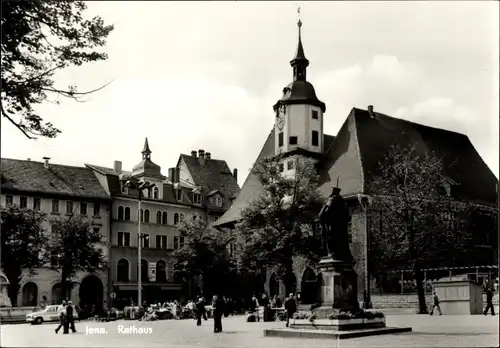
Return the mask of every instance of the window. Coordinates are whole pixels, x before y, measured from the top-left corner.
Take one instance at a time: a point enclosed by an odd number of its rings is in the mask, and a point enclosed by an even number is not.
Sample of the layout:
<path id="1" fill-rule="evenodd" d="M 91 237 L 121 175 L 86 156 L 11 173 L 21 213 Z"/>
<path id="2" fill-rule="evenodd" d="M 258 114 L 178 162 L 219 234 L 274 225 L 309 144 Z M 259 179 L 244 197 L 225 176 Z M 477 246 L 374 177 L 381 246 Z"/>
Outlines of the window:
<path id="1" fill-rule="evenodd" d="M 179 240 L 180 248 L 181 248 L 183 247 L 185 242 L 185 238 L 184 237 L 180 237 Z"/>
<path id="2" fill-rule="evenodd" d="M 93 227 L 93 231 L 95 234 L 99 234 L 100 230 L 100 228 L 98 227 Z"/>
<path id="3" fill-rule="evenodd" d="M 180 222 L 184 221 L 184 214 L 181 213 L 180 216 Z"/>
<path id="4" fill-rule="evenodd" d="M 155 199 L 159 199 L 159 189 L 156 187 L 154 187 L 153 192 L 153 198 Z"/>
<path id="5" fill-rule="evenodd" d="M 283 163 L 279 163 L 278 168 L 279 172 L 283 172 L 284 170 L 284 164 Z"/>
<path id="6" fill-rule="evenodd" d="M 159 282 L 164 282 L 167 280 L 166 275 L 166 265 L 165 261 L 161 260 L 159 260 L 156 264 L 156 281 Z"/>
<path id="7" fill-rule="evenodd" d="M 126 207 L 124 211 L 124 220 L 129 221 L 130 221 L 130 208 L 128 207 Z"/>
<path id="8" fill-rule="evenodd" d="M 144 212 L 144 221 L 145 223 L 149 223 L 150 221 L 150 212 L 147 208 Z"/>
<path id="9" fill-rule="evenodd" d="M 167 249 L 167 236 L 161 235 L 157 235 L 156 238 L 156 248 L 159 249 Z"/>
<path id="10" fill-rule="evenodd" d="M 66 204 L 66 214 L 72 214 L 73 212 L 73 202 L 69 201 L 67 201 Z"/>
<path id="11" fill-rule="evenodd" d="M 130 246 L 130 233 L 126 232 L 118 232 L 118 246 Z"/>
<path id="12" fill-rule="evenodd" d="M 316 110 L 312 110 L 312 117 L 313 119 L 317 119 L 319 118 L 318 115 L 318 111 Z"/>
<path id="13" fill-rule="evenodd" d="M 128 260 L 124 259 L 120 259 L 117 264 L 117 280 L 120 282 L 128 282 L 129 280 L 129 264 Z"/>
<path id="14" fill-rule="evenodd" d="M 181 201 L 182 199 L 182 191 L 183 190 L 179 189 L 176 191 L 176 195 L 177 201 Z"/>
<path id="15" fill-rule="evenodd" d="M 122 186 L 121 191 L 123 194 L 128 194 L 128 188 L 129 187 L 125 186 L 125 182 L 122 182 Z"/>
<path id="16" fill-rule="evenodd" d="M 312 146 L 318 146 L 319 144 L 319 135 L 318 131 L 312 131 Z"/>
<path id="17" fill-rule="evenodd" d="M 162 215 L 160 211 L 157 211 L 156 216 L 156 224 L 161 224 L 162 221 L 161 220 L 162 216 L 160 215 Z"/>
<path id="18" fill-rule="evenodd" d="M 287 163 L 287 170 L 291 170 L 294 169 L 294 162 L 293 160 L 289 160 Z"/>
<path id="19" fill-rule="evenodd" d="M 179 222 L 179 215 L 180 214 L 176 213 L 174 215 L 174 225 L 177 225 Z"/>
<path id="20" fill-rule="evenodd" d="M 196 204 L 200 205 L 201 203 L 201 194 L 199 193 L 194 193 L 193 196 L 193 203 Z"/>
<path id="21" fill-rule="evenodd" d="M 42 210 L 41 209 L 41 198 L 37 198 L 35 197 L 33 201 L 33 210 L 38 211 Z"/>
<path id="22" fill-rule="evenodd" d="M 223 197 L 217 196 L 215 198 L 215 205 L 218 207 L 222 207 L 222 198 Z"/>
<path id="23" fill-rule="evenodd" d="M 120 220 L 124 220 L 124 208 L 121 206 L 119 206 L 118 209 L 118 215 L 117 219 Z"/>
<path id="24" fill-rule="evenodd" d="M 141 247 L 144 248 L 149 248 L 150 246 L 149 241 L 150 235 L 148 234 L 142 234 L 141 241 Z M 138 237 L 139 239 L 139 236 Z"/>
<path id="25" fill-rule="evenodd" d="M 179 238 L 178 236 L 174 236 L 174 250 L 177 249 L 178 249 L 178 238 Z"/>
<path id="26" fill-rule="evenodd" d="M 278 135 L 278 146 L 281 147 L 283 146 L 284 139 L 283 134 L 283 132 L 280 132 Z"/>
<path id="27" fill-rule="evenodd" d="M 142 208 L 140 211 L 140 221 L 143 222 L 144 220 L 144 211 Z"/>
<path id="28" fill-rule="evenodd" d="M 193 221 L 197 219 L 197 216 L 195 215 L 194 214 L 192 218 L 193 220 Z"/>
<path id="29" fill-rule="evenodd" d="M 52 200 L 52 213 L 59 213 L 59 200 Z"/>
<path id="30" fill-rule="evenodd" d="M 163 212 L 162 215 L 162 224 L 167 225 L 167 220 L 168 222 L 167 217 L 167 212 Z"/>
<path id="31" fill-rule="evenodd" d="M 13 197 L 12 195 L 8 195 L 4 197 L 6 197 L 6 206 L 9 205 L 13 204 Z"/>
<path id="32" fill-rule="evenodd" d="M 20 199 L 20 207 L 21 209 L 26 208 L 27 208 L 27 197 L 25 196 L 21 196 Z"/>
<path id="33" fill-rule="evenodd" d="M 93 216 L 97 217 L 100 216 L 100 204 L 98 203 L 94 203 L 93 210 Z"/>
<path id="34" fill-rule="evenodd" d="M 87 204 L 88 203 L 82 202 L 80 204 L 80 214 L 83 215 L 87 215 Z"/>
<path id="35" fill-rule="evenodd" d="M 149 188 L 147 190 L 147 198 L 151 198 L 152 196 L 152 190 L 153 189 Z"/>
<path id="36" fill-rule="evenodd" d="M 289 139 L 289 144 L 292 145 L 297 145 L 298 141 L 298 137 L 296 136 L 290 136 Z"/>

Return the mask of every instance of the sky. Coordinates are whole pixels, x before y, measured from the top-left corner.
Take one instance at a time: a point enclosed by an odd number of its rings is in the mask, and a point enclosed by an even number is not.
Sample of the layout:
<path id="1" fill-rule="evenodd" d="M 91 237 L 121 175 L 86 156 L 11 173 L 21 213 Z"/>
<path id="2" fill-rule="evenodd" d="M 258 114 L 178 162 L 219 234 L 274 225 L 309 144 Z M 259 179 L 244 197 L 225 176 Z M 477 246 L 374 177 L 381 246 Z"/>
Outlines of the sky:
<path id="1" fill-rule="evenodd" d="M 112 167 L 115 160 L 121 160 L 126 171 L 140 162 L 145 136 L 149 141 L 153 161 L 161 166 L 164 174 L 178 162 L 179 154 L 201 149 L 211 153 L 213 158 L 226 160 L 231 169 L 238 168 L 241 186 L 274 124 L 273 104 L 281 97 L 283 87 L 292 81 L 292 69 L 289 64 L 297 48 L 297 6 L 301 8 L 302 40 L 306 56 L 309 60 L 308 79 L 315 87 L 318 98 L 326 103 L 324 132 L 333 135 L 337 133 L 352 107 L 366 109 L 369 104 L 378 112 L 435 127 L 443 128 L 467 134 L 481 156 L 498 177 L 499 169 L 499 3 L 494 1 L 342 2 L 133 2 L 88 2 L 87 16 L 100 15 L 106 23 L 115 25 L 104 50 L 109 56 L 109 60 L 62 70 L 55 76 L 56 86 L 78 85 L 81 91 L 93 89 L 113 80 L 111 84 L 83 103 L 60 98 L 60 105 L 46 103 L 37 108 L 45 118 L 63 131 L 56 139 L 27 140 L 15 127 L 2 119 L 1 136 L 1 157 L 41 161 L 44 156 L 51 157 L 51 162 L 77 166 L 86 163 Z"/>

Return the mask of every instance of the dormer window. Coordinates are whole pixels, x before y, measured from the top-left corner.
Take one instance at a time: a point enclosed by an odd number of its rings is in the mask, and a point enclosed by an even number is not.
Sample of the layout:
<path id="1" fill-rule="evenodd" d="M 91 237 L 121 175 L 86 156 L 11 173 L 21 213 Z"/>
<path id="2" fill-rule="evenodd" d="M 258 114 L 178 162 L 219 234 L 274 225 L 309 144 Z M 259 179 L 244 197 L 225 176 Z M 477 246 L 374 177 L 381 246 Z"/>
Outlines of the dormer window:
<path id="1" fill-rule="evenodd" d="M 128 189 L 129 189 L 126 185 L 125 187 L 125 182 L 122 181 L 121 186 L 121 192 L 124 194 L 128 194 Z"/>
<path id="2" fill-rule="evenodd" d="M 222 197 L 220 196 L 216 196 L 215 199 L 215 205 L 218 207 L 222 207 Z"/>
<path id="3" fill-rule="evenodd" d="M 159 191 L 158 187 L 154 187 L 153 192 L 153 198 L 155 199 L 159 199 Z"/>
<path id="4" fill-rule="evenodd" d="M 193 203 L 199 205 L 201 205 L 201 194 L 199 193 L 193 193 Z"/>

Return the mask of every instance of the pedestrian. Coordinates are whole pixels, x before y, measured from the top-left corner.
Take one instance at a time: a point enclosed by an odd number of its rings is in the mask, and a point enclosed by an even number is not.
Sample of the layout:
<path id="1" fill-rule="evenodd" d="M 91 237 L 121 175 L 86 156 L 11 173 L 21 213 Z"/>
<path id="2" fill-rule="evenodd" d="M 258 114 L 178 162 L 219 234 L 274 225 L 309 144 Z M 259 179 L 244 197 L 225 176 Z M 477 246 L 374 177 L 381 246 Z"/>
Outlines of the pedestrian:
<path id="1" fill-rule="evenodd" d="M 219 296 L 215 295 L 213 297 L 212 305 L 213 309 L 214 327 L 214 333 L 218 333 L 222 332 L 222 320 L 223 310 L 222 301 L 217 297 Z"/>
<path id="2" fill-rule="evenodd" d="M 66 301 L 63 300 L 61 305 L 58 307 L 57 311 L 59 315 L 59 318 L 60 322 L 58 326 L 55 330 L 56 335 L 62 327 L 65 325 L 66 321 Z"/>
<path id="3" fill-rule="evenodd" d="M 208 320 L 207 315 L 207 311 L 205 306 L 206 302 L 205 298 L 202 295 L 201 299 L 203 306 L 203 311 L 202 313 L 204 321 L 207 321 Z"/>
<path id="4" fill-rule="evenodd" d="M 201 326 L 201 319 L 205 310 L 205 306 L 202 297 L 199 297 L 197 302 L 196 305 L 196 310 L 197 326 Z"/>
<path id="5" fill-rule="evenodd" d="M 493 316 L 495 315 L 494 308 L 492 301 L 493 297 L 493 292 L 490 286 L 486 290 L 486 299 L 487 305 L 483 313 L 485 316 L 487 315 L 490 308 L 491 308 L 491 315 Z"/>
<path id="6" fill-rule="evenodd" d="M 442 312 L 440 306 L 440 301 L 438 296 L 434 290 L 433 292 L 433 306 L 431 311 L 430 314 L 432 317 L 435 308 L 437 308 L 439 315 L 442 315 Z"/>
<path id="7" fill-rule="evenodd" d="M 76 329 L 74 323 L 74 314 L 76 310 L 72 303 L 72 301 L 68 301 L 68 304 L 66 308 L 66 322 L 65 331 L 66 333 L 69 332 L 69 328 L 71 328 L 72 333 L 76 333 Z M 67 329 L 66 327 L 67 325 Z"/>
<path id="8" fill-rule="evenodd" d="M 296 312 L 297 308 L 296 302 L 293 293 L 290 293 L 288 298 L 286 299 L 285 300 L 285 304 L 284 304 L 287 316 L 286 325 L 286 327 L 288 327 L 290 322 L 290 319 L 292 319 L 295 312 Z"/>

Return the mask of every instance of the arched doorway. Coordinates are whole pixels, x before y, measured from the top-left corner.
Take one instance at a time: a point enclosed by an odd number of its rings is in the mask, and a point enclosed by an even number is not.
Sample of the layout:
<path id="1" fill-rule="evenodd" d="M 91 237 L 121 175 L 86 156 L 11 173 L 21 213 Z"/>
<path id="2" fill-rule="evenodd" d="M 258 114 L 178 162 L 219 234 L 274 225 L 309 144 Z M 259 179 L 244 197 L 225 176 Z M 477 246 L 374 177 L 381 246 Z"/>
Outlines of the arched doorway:
<path id="1" fill-rule="evenodd" d="M 301 285 L 301 303 L 306 304 L 313 304 L 318 302 L 318 284 L 316 275 L 312 269 L 306 268 L 303 273 Z"/>
<path id="2" fill-rule="evenodd" d="M 23 286 L 22 295 L 22 302 L 23 306 L 37 306 L 38 298 L 38 288 L 36 284 L 32 282 L 28 282 Z"/>
<path id="3" fill-rule="evenodd" d="M 270 296 L 272 297 L 276 295 L 279 295 L 279 283 L 278 281 L 275 273 L 273 273 L 270 278 L 269 282 Z"/>
<path id="4" fill-rule="evenodd" d="M 286 277 L 285 281 L 286 295 L 287 296 L 291 293 L 296 294 L 297 288 L 297 282 L 295 274 L 291 273 L 289 273 Z"/>
<path id="5" fill-rule="evenodd" d="M 129 280 L 129 261 L 126 259 L 120 259 L 117 264 L 117 281 L 120 282 L 128 282 Z"/>
<path id="6" fill-rule="evenodd" d="M 79 292 L 80 302 L 80 307 L 84 310 L 91 310 L 94 305 L 97 311 L 101 310 L 103 306 L 103 291 L 104 289 L 102 281 L 95 275 L 89 275 L 83 279 L 83 280 L 80 284 Z"/>
<path id="7" fill-rule="evenodd" d="M 156 281 L 159 282 L 166 282 L 167 278 L 166 271 L 166 265 L 165 261 L 161 260 L 159 260 L 156 264 Z"/>
<path id="8" fill-rule="evenodd" d="M 57 283 L 53 285 L 52 290 L 52 297 L 51 295 L 52 304 L 59 304 L 61 303 L 63 299 L 62 300 L 61 284 L 59 283 Z"/>

